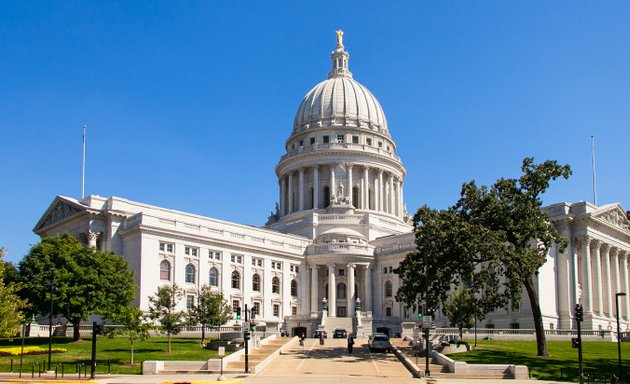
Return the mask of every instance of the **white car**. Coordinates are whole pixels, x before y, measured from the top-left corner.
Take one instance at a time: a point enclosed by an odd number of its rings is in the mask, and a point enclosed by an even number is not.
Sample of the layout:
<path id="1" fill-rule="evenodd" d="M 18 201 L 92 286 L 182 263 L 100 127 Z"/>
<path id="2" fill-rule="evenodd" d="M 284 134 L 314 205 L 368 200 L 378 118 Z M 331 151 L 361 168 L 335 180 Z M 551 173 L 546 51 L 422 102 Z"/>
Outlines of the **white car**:
<path id="1" fill-rule="evenodd" d="M 372 335 L 371 334 L 368 341 L 368 345 L 370 352 L 377 350 L 383 350 L 381 351 L 391 352 L 391 344 L 387 335 L 382 333 L 376 333 Z"/>

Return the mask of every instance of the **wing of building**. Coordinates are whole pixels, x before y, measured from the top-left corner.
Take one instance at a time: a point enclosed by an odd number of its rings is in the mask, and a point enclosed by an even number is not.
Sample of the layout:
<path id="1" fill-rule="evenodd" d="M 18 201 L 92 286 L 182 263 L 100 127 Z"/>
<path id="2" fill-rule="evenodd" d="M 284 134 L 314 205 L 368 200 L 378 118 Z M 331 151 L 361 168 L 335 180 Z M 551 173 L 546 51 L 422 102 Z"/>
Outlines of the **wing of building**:
<path id="1" fill-rule="evenodd" d="M 394 299 L 400 280 L 392 271 L 415 246 L 412 228 L 403 200 L 403 189 L 406 173 L 389 131 L 385 115 L 378 101 L 367 88 L 356 81 L 349 70 L 349 56 L 339 38 L 332 56 L 332 68 L 327 78 L 307 93 L 297 110 L 292 131 L 285 144 L 286 151 L 275 168 L 279 187 L 279 204 L 264 228 L 242 225 L 118 198 L 92 195 L 80 200 L 58 195 L 33 230 L 39 235 L 46 236 L 69 232 L 89 245 L 124 256 L 134 271 L 138 289 L 136 306 L 148 310 L 148 299 L 160 285 L 175 283 L 186 290 L 186 299 L 180 304 L 181 310 L 195 302 L 197 290 L 205 283 L 222 292 L 235 308 L 248 304 L 267 325 L 279 325 L 294 333 L 312 334 L 326 317 L 326 329 L 343 328 L 362 334 L 377 330 L 391 333 L 400 332 L 402 321 L 412 321 L 417 317 Z M 571 305 L 577 300 L 584 300 L 593 326 L 606 326 L 612 317 L 611 298 L 617 290 L 628 290 L 628 252 L 630 248 L 630 232 L 621 206 L 614 205 L 598 208 L 587 203 L 553 205 L 547 209 L 551 218 L 571 241 L 571 247 L 561 255 L 552 250 L 539 276 L 539 282 L 549 294 L 541 295 L 547 327 L 571 328 Z M 497 313 L 491 317 L 497 326 L 519 323 L 529 324 L 528 306 L 522 304 L 520 312 Z M 627 296 L 623 307 L 626 321 L 629 315 Z"/>

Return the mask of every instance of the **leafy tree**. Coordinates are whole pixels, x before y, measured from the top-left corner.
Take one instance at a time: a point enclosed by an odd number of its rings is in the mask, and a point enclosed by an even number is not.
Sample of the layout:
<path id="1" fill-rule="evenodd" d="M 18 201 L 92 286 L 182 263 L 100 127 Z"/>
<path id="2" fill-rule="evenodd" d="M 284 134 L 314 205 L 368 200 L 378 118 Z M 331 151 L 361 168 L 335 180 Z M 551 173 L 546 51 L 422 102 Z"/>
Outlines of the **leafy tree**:
<path id="1" fill-rule="evenodd" d="M 444 303 L 450 287 L 460 285 L 463 281 L 470 282 L 471 293 L 477 298 L 485 314 L 493 308 L 506 307 L 511 303 L 517 308 L 524 287 L 530 301 L 536 332 L 538 356 L 548 356 L 538 295 L 534 283 L 534 276 L 546 260 L 546 255 L 550 247 L 555 243 L 562 251 L 568 243 L 551 224 L 543 211 L 540 197 L 548 188 L 551 181 L 561 177 L 568 178 L 571 173 L 570 167 L 550 160 L 535 165 L 532 158 L 524 158 L 522 165 L 522 175 L 517 179 L 499 179 L 489 188 L 485 186 L 479 187 L 472 181 L 463 185 L 460 198 L 455 205 L 446 210 L 436 211 L 425 206 L 419 209 L 414 218 L 417 250 L 408 254 L 397 270 L 402 280 L 402 286 L 396 297 L 410 306 L 425 300 L 429 307 L 436 308 L 440 303 Z"/>
<path id="2" fill-rule="evenodd" d="M 188 310 L 188 319 L 191 324 L 200 324 L 202 328 L 202 333 L 201 346 L 205 345 L 205 328 L 210 326 L 219 326 L 227 322 L 232 311 L 232 310 L 227 301 L 220 292 L 213 292 L 208 285 L 203 285 L 198 293 L 198 303 Z"/>
<path id="3" fill-rule="evenodd" d="M 171 353 L 171 336 L 180 333 L 185 324 L 185 312 L 175 310 L 177 305 L 183 296 L 183 290 L 176 285 L 168 285 L 160 286 L 154 296 L 149 297 L 149 317 L 154 320 L 159 322 L 159 328 L 161 332 L 167 334 L 168 338 L 168 352 Z"/>
<path id="4" fill-rule="evenodd" d="M 26 306 L 26 302 L 16 293 L 20 290 L 20 285 L 14 282 L 5 282 L 4 278 L 6 271 L 6 266 L 12 264 L 1 261 L 5 254 L 5 249 L 0 247 L 0 337 L 13 337 L 18 333 L 24 318 L 22 311 Z"/>
<path id="5" fill-rule="evenodd" d="M 467 288 L 460 286 L 451 293 L 444 303 L 443 312 L 448 318 L 451 325 L 458 327 L 460 339 L 463 339 L 463 329 L 473 327 L 475 320 L 479 317 L 477 311 L 478 307 L 475 298 Z"/>
<path id="6" fill-rule="evenodd" d="M 111 328 L 107 331 L 107 335 L 111 338 L 121 335 L 124 335 L 128 337 L 130 344 L 130 364 L 134 365 L 134 341 L 138 340 L 142 341 L 150 338 L 150 330 L 154 327 L 146 321 L 145 316 L 139 308 L 134 306 L 126 306 L 113 316 L 113 320 L 118 324 L 122 326 L 121 328 Z"/>
<path id="7" fill-rule="evenodd" d="M 50 309 L 51 293 L 51 282 L 55 288 L 53 296 L 54 306 L 52 316 L 62 314 L 74 327 L 73 340 L 79 340 L 80 336 L 79 328 L 80 322 L 92 314 L 101 314 L 112 318 L 124 306 L 134 299 L 136 288 L 133 280 L 133 276 L 125 259 L 112 253 L 104 253 L 95 248 L 82 245 L 72 235 L 64 234 L 53 237 L 45 238 L 38 244 L 32 247 L 28 255 L 20 262 L 19 273 L 27 289 L 29 299 L 38 313 L 48 313 Z"/>

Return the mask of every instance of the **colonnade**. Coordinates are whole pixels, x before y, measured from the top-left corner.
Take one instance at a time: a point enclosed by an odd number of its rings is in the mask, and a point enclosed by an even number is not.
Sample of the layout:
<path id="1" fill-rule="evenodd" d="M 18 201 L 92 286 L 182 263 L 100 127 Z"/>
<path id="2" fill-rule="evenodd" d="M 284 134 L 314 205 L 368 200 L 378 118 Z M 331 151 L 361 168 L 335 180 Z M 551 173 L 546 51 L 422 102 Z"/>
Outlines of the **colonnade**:
<path id="1" fill-rule="evenodd" d="M 358 295 L 355 291 L 355 272 L 358 267 L 364 269 L 363 290 L 366 296 L 362 298 L 362 306 L 364 311 L 372 311 L 371 284 L 371 266 L 368 264 L 356 264 L 350 263 L 345 265 L 345 274 L 347 277 L 347 289 L 346 294 L 347 312 L 347 316 L 354 316 L 354 312 Z M 328 316 L 335 317 L 337 313 L 337 274 L 340 265 L 335 263 L 326 263 L 327 271 L 328 290 L 326 293 L 326 297 L 328 308 Z M 319 307 L 319 269 L 320 265 L 315 264 L 310 266 L 311 270 L 311 295 L 310 300 L 311 312 L 316 312 Z"/>
<path id="2" fill-rule="evenodd" d="M 630 252 L 598 239 L 586 236 L 582 236 L 571 241 L 571 245 L 564 252 L 557 255 L 559 287 L 558 291 L 560 308 L 561 328 L 570 328 L 573 310 L 576 303 L 582 304 L 586 319 L 591 318 L 596 322 L 597 318 L 612 320 L 616 318 L 616 293 L 625 292 L 626 296 L 619 296 L 619 313 L 620 317 L 630 322 Z M 562 283 L 563 275 L 569 278 Z"/>
<path id="3" fill-rule="evenodd" d="M 388 213 L 400 217 L 404 215 L 402 184 L 402 178 L 398 175 L 369 165 L 346 163 L 333 163 L 322 165 L 318 164 L 310 167 L 303 167 L 289 171 L 279 177 L 280 205 L 280 216 L 307 209 L 318 209 L 327 207 L 332 197 L 344 197 L 348 204 L 360 209 L 366 209 Z M 339 185 L 344 184 L 343 196 L 339 196 Z M 324 178 L 319 170 L 328 170 Z M 345 170 L 345 175 L 340 172 Z"/>

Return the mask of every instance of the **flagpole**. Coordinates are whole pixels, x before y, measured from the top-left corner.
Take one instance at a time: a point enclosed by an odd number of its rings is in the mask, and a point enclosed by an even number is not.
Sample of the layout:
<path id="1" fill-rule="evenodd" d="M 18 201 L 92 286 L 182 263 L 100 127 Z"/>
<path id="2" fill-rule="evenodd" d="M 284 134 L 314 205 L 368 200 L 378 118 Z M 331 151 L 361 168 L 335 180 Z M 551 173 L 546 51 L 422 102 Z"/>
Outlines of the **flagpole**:
<path id="1" fill-rule="evenodd" d="M 594 205 L 597 205 L 597 200 L 596 181 L 596 177 L 595 156 L 595 140 L 594 135 L 591 135 L 591 139 L 592 159 L 592 167 L 593 189 L 593 201 Z"/>
<path id="2" fill-rule="evenodd" d="M 83 146 L 82 167 L 82 189 L 81 198 L 83 199 L 85 196 L 85 171 L 86 151 L 86 130 L 87 126 L 85 124 L 83 127 Z"/>

